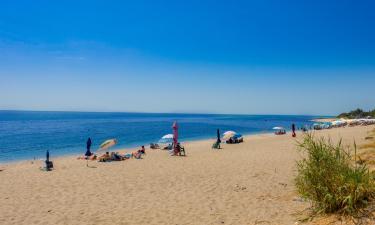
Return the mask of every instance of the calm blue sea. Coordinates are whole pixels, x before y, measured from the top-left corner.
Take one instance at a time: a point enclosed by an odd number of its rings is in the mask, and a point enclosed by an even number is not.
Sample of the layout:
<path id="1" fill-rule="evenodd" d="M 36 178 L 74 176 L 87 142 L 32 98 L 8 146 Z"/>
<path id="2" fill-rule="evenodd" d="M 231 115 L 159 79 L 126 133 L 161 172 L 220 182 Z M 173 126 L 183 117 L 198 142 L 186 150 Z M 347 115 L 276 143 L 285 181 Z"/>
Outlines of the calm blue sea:
<path id="1" fill-rule="evenodd" d="M 100 144 L 107 139 L 116 138 L 119 142 L 116 148 L 132 147 L 147 145 L 151 142 L 156 142 L 164 135 L 172 132 L 172 123 L 176 120 L 179 124 L 179 136 L 181 141 L 216 138 L 216 128 L 222 131 L 233 130 L 245 134 L 271 132 L 273 126 L 284 126 L 288 130 L 293 122 L 298 126 L 309 125 L 314 116 L 256 115 L 224 115 L 194 114 L 116 113 L 62 112 L 5 111 L 0 111 L 0 162 L 6 162 L 44 157 L 46 150 L 50 151 L 51 157 L 56 156 L 76 154 L 83 154 L 85 150 L 87 137 L 91 137 L 93 142 L 93 150 L 97 149 Z"/>

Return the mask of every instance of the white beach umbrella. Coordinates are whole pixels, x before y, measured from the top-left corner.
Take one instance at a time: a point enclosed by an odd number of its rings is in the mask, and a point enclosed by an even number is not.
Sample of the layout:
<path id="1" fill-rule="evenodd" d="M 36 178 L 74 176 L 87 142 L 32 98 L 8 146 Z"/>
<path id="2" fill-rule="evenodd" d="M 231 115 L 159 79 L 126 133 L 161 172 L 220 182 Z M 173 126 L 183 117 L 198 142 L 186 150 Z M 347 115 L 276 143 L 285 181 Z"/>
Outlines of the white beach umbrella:
<path id="1" fill-rule="evenodd" d="M 274 127 L 271 129 L 276 130 L 284 130 L 284 128 L 282 127 Z"/>
<path id="2" fill-rule="evenodd" d="M 223 133 L 223 139 L 225 139 L 225 140 L 229 139 L 237 134 L 235 131 L 227 131 Z"/>
<path id="3" fill-rule="evenodd" d="M 174 138 L 173 134 L 167 134 L 165 135 L 157 142 L 162 143 L 172 143 L 173 141 L 173 136 Z"/>
<path id="4" fill-rule="evenodd" d="M 168 134 L 164 135 L 161 139 L 173 139 L 174 135 L 173 137 L 173 134 Z"/>

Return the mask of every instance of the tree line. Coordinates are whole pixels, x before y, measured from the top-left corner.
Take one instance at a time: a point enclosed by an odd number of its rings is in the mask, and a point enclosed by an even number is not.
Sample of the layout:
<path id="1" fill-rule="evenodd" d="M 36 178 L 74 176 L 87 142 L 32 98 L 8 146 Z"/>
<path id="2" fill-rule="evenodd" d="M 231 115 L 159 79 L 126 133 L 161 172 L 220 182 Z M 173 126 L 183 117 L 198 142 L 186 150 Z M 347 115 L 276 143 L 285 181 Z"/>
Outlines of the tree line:
<path id="1" fill-rule="evenodd" d="M 345 112 L 338 115 L 337 117 L 344 118 L 353 119 L 360 118 L 364 118 L 368 117 L 375 118 L 375 109 L 369 111 L 365 111 L 359 108 L 358 109 L 350 111 L 351 112 Z"/>

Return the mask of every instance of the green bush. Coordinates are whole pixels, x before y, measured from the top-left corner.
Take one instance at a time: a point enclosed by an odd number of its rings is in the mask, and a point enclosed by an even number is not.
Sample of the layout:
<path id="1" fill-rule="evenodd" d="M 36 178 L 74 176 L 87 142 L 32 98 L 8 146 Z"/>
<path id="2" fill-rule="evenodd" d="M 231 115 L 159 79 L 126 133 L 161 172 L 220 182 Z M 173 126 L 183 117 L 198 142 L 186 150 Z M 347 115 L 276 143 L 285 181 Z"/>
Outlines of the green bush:
<path id="1" fill-rule="evenodd" d="M 365 111 L 361 109 L 357 108 L 359 109 L 353 110 L 349 112 L 342 113 L 337 116 L 339 118 L 346 118 L 350 119 L 363 118 L 369 116 L 373 118 L 375 118 L 375 109 L 370 111 Z"/>
<path id="2" fill-rule="evenodd" d="M 374 195 L 374 180 L 366 165 L 357 165 L 350 154 L 350 151 L 345 151 L 340 141 L 336 146 L 330 141 L 323 138 L 318 139 L 314 138 L 312 134 L 306 134 L 302 142 L 298 143 L 299 148 L 307 154 L 306 157 L 297 163 L 297 167 L 298 173 L 295 181 L 298 192 L 302 197 L 311 201 L 315 210 L 319 213 L 322 212 L 328 213 L 337 212 L 352 214 L 356 212 L 358 208 L 364 206 Z M 356 153 L 356 147 L 354 144 L 354 150 Z"/>

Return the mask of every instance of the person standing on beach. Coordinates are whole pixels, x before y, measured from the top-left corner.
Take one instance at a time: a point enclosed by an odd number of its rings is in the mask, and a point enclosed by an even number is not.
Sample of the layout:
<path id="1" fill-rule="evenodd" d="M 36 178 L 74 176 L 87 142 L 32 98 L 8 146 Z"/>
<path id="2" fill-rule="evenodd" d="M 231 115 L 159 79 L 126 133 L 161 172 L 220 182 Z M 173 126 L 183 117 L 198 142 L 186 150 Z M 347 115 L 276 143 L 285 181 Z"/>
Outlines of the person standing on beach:
<path id="1" fill-rule="evenodd" d="M 292 137 L 296 137 L 295 129 L 295 125 L 293 122 L 292 127 Z"/>
<path id="2" fill-rule="evenodd" d="M 90 151 L 92 143 L 91 138 L 89 137 L 86 144 L 87 150 L 85 154 L 85 156 L 89 157 L 90 156 L 92 155 L 91 151 Z"/>

